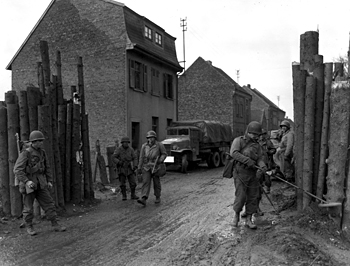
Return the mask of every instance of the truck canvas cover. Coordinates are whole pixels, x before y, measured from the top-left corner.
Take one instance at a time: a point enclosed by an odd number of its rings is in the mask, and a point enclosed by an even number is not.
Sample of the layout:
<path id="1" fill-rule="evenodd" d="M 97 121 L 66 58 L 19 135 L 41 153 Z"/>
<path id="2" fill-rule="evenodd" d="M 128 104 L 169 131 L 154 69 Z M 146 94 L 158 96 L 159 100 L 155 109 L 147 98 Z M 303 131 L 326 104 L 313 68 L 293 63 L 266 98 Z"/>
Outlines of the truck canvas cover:
<path id="1" fill-rule="evenodd" d="M 229 124 L 225 124 L 217 121 L 199 120 L 190 120 L 188 121 L 173 121 L 171 125 L 171 127 L 190 126 L 196 127 L 200 129 L 204 135 L 203 136 L 203 142 L 205 143 L 218 142 L 230 142 L 233 140 L 233 136 L 232 132 L 231 127 Z"/>

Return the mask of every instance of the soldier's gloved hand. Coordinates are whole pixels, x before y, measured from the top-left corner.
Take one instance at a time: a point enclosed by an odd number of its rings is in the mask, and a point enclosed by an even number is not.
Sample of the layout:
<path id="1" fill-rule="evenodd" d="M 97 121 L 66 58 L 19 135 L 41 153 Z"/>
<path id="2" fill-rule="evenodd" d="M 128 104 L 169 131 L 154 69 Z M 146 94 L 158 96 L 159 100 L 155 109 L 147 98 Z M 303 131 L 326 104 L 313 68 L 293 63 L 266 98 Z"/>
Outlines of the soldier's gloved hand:
<path id="1" fill-rule="evenodd" d="M 51 190 L 53 186 L 54 185 L 50 182 L 48 182 L 48 189 Z"/>
<path id="2" fill-rule="evenodd" d="M 246 163 L 247 167 L 250 168 L 254 168 L 255 166 L 255 162 L 251 159 L 249 158 Z"/>
<path id="3" fill-rule="evenodd" d="M 34 188 L 35 187 L 35 183 L 32 181 L 30 180 L 26 182 L 26 185 L 30 188 Z"/>

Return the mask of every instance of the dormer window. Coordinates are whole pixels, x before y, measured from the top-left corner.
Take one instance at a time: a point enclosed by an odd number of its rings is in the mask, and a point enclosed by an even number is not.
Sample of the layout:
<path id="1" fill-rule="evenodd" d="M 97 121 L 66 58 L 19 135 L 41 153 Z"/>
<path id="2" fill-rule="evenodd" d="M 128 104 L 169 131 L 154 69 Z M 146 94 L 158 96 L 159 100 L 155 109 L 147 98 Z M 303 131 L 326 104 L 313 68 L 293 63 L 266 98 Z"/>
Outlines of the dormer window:
<path id="1" fill-rule="evenodd" d="M 152 40 L 152 29 L 147 26 L 145 26 L 145 37 L 150 40 Z"/>
<path id="2" fill-rule="evenodd" d="M 161 47 L 162 45 L 162 35 L 157 32 L 155 34 L 155 40 L 156 44 L 160 45 Z"/>

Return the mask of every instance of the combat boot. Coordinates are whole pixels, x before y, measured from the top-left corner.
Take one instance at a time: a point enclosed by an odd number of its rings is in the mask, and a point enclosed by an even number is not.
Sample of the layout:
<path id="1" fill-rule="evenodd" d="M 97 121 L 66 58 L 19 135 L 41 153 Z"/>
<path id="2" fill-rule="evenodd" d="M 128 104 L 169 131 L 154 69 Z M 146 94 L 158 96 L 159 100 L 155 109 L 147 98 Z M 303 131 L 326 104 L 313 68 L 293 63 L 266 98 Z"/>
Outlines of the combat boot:
<path id="1" fill-rule="evenodd" d="M 162 201 L 161 200 L 160 197 L 156 197 L 155 203 L 158 204 Z"/>
<path id="2" fill-rule="evenodd" d="M 257 227 L 252 221 L 252 215 L 247 215 L 246 222 L 246 224 L 245 224 L 248 228 L 253 229 L 257 229 Z"/>
<path id="3" fill-rule="evenodd" d="M 37 232 L 34 230 L 33 225 L 29 224 L 31 225 L 27 225 L 27 233 L 32 236 L 37 235 Z"/>
<path id="4" fill-rule="evenodd" d="M 121 187 L 122 199 L 123 201 L 127 200 L 126 189 L 126 187 Z"/>
<path id="5" fill-rule="evenodd" d="M 138 199 L 137 202 L 144 206 L 146 206 L 146 199 L 147 201 L 146 197 L 142 197 L 142 199 Z"/>
<path id="6" fill-rule="evenodd" d="M 52 226 L 54 229 L 54 231 L 58 232 L 62 232 L 66 231 L 66 227 L 62 226 L 60 226 L 56 220 L 52 220 L 51 222 Z"/>
<path id="7" fill-rule="evenodd" d="M 135 188 L 132 188 L 131 191 L 131 199 L 137 199 L 135 200 L 139 199 L 138 195 L 137 197 L 135 193 Z"/>
<path id="8" fill-rule="evenodd" d="M 233 223 L 233 227 L 238 227 L 238 223 L 240 219 L 240 213 L 238 212 L 234 212 Z"/>

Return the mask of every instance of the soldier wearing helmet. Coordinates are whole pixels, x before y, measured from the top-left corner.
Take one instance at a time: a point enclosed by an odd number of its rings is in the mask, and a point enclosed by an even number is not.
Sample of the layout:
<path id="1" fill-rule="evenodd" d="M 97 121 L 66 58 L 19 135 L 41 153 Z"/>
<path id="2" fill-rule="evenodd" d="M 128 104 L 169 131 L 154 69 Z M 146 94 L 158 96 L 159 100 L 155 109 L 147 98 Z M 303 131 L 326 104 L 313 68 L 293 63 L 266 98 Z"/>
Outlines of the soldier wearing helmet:
<path id="1" fill-rule="evenodd" d="M 277 150 L 277 154 L 282 158 L 281 170 L 284 174 L 287 180 L 289 181 L 293 181 L 294 179 L 294 169 L 293 162 L 292 164 L 294 153 L 293 155 L 294 143 L 294 133 L 291 129 L 291 127 L 289 121 L 285 120 L 283 120 L 280 125 L 281 131 L 283 132 L 281 141 Z"/>
<path id="2" fill-rule="evenodd" d="M 14 171 L 15 177 L 19 184 L 19 189 L 23 196 L 23 202 L 24 206 L 23 211 L 23 217 L 25 225 L 26 225 L 28 234 L 33 235 L 37 234 L 33 227 L 33 203 L 36 198 L 40 205 L 43 210 L 44 210 L 48 220 L 50 220 L 55 231 L 66 231 L 65 227 L 59 225 L 57 221 L 57 215 L 54 202 L 49 191 L 53 187 L 52 182 L 53 182 L 50 165 L 45 151 L 43 148 L 43 142 L 45 138 L 42 132 L 36 130 L 31 132 L 29 138 L 30 146 L 22 151 L 19 155 L 14 167 Z"/>
<path id="3" fill-rule="evenodd" d="M 116 166 L 117 166 L 118 174 L 122 196 L 122 200 L 127 200 L 126 187 L 126 180 L 128 180 L 130 188 L 131 194 L 131 199 L 140 199 L 135 195 L 136 186 L 135 173 L 134 173 L 137 168 L 137 158 L 135 152 L 133 148 L 129 146 L 130 141 L 129 137 L 125 136 L 126 137 L 122 137 L 120 142 L 122 145 L 116 148 L 112 156 L 112 159 Z"/>
<path id="4" fill-rule="evenodd" d="M 233 206 L 234 213 L 233 226 L 237 228 L 240 217 L 240 213 L 245 205 L 246 221 L 246 226 L 252 229 L 256 229 L 257 227 L 251 220 L 253 214 L 257 212 L 258 206 L 259 185 L 259 181 L 256 175 L 257 173 L 257 166 L 266 171 L 266 166 L 263 160 L 263 152 L 261 147 L 258 142 L 259 137 L 262 133 L 262 127 L 260 123 L 255 121 L 253 121 L 248 124 L 245 135 L 235 138 L 231 146 L 230 154 L 235 161 L 235 167 L 234 165 L 233 175 L 235 187 L 235 200 Z"/>
<path id="5" fill-rule="evenodd" d="M 164 145 L 160 142 L 157 141 L 157 135 L 155 131 L 152 130 L 147 132 L 146 139 L 147 137 L 147 142 L 143 144 L 141 148 L 139 161 L 138 168 L 138 173 L 140 174 L 142 173 L 143 178 L 142 195 L 142 199 L 137 202 L 145 206 L 150 192 L 151 183 L 153 179 L 154 194 L 156 198 L 155 202 L 156 204 L 160 203 L 161 189 L 160 177 L 157 173 L 160 164 L 163 163 L 167 155 Z"/>

